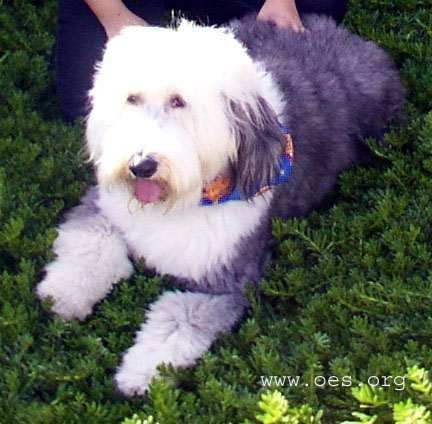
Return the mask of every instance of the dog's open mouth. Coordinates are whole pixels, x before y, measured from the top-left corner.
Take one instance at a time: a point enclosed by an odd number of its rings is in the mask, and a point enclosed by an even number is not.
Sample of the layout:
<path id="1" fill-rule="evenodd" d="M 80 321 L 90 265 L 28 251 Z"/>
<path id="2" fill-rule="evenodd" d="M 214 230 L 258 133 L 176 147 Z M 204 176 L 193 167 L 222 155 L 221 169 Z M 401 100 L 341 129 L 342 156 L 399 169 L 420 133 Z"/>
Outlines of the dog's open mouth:
<path id="1" fill-rule="evenodd" d="M 136 178 L 133 183 L 135 197 L 143 203 L 153 203 L 163 199 L 165 192 L 165 188 L 164 184 L 160 181 L 152 179 L 142 178 Z"/>

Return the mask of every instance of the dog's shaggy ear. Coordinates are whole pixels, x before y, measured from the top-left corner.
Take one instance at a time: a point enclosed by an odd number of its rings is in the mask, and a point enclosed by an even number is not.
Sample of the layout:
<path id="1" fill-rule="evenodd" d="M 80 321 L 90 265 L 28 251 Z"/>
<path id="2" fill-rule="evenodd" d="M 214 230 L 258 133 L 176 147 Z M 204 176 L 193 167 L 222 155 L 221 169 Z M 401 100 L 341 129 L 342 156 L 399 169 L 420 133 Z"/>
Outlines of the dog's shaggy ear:
<path id="1" fill-rule="evenodd" d="M 243 198 L 247 199 L 254 195 L 261 187 L 269 185 L 271 181 L 277 180 L 280 170 L 280 157 L 283 151 L 285 143 L 285 137 L 279 126 L 277 116 L 266 100 L 260 96 L 256 96 L 252 102 L 245 103 L 225 97 L 228 117 L 231 124 L 232 131 L 237 143 L 237 161 L 233 166 L 235 181 L 235 187 Z"/>

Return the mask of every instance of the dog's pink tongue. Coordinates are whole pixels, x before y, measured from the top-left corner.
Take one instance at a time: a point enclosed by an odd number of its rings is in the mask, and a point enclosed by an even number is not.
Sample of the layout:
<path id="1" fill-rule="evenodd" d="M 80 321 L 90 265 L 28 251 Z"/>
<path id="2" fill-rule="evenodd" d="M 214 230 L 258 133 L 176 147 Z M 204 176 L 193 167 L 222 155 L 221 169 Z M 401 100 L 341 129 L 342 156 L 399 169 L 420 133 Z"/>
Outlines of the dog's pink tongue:
<path id="1" fill-rule="evenodd" d="M 137 178 L 134 183 L 134 187 L 135 195 L 137 199 L 144 203 L 151 203 L 156 201 L 160 199 L 162 194 L 162 188 L 160 184 L 156 181 L 147 179 Z"/>

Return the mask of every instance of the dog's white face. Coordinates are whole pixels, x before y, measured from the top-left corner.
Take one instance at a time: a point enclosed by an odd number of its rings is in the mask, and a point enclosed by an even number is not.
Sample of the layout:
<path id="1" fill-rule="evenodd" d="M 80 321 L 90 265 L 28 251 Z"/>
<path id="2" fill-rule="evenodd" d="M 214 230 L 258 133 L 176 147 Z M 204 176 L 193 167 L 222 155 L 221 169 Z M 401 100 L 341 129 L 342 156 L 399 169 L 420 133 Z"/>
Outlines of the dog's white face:
<path id="1" fill-rule="evenodd" d="M 282 105 L 270 76 L 261 70 L 260 66 L 252 61 L 241 44 L 226 30 L 198 26 L 185 22 L 176 29 L 166 29 L 154 27 L 129 27 L 109 42 L 103 59 L 98 69 L 91 94 L 92 108 L 87 124 L 87 142 L 90 155 L 96 165 L 99 184 L 103 186 L 120 185 L 143 204 L 168 201 L 170 205 L 178 203 L 185 207 L 199 204 L 203 185 L 222 173 L 234 170 L 234 173 L 253 172 L 253 168 L 262 166 L 243 159 L 242 172 L 237 167 L 241 150 L 253 150 L 253 156 L 264 153 L 262 146 L 257 149 L 258 140 L 249 140 L 252 134 L 265 130 L 269 120 L 276 120 Z"/>

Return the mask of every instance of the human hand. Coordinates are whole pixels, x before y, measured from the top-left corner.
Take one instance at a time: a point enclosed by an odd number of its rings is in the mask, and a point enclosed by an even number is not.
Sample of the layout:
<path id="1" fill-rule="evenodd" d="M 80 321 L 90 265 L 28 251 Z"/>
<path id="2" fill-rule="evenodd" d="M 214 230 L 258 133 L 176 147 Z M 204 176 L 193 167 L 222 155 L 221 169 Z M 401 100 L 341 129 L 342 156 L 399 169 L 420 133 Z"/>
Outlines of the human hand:
<path id="1" fill-rule="evenodd" d="M 125 10 L 103 23 L 107 36 L 110 39 L 116 35 L 125 27 L 133 25 L 147 26 L 148 24 L 146 21 L 125 8 Z"/>
<path id="2" fill-rule="evenodd" d="M 111 38 L 119 33 L 124 27 L 134 25 L 149 25 L 146 21 L 133 13 L 125 6 L 121 0 L 85 0 L 85 1 L 100 21 L 104 28 L 108 38 Z"/>
<path id="3" fill-rule="evenodd" d="M 271 22 L 282 28 L 290 28 L 297 32 L 303 32 L 306 30 L 303 26 L 295 4 L 295 0 L 266 0 L 258 14 L 257 19 L 259 20 Z"/>

